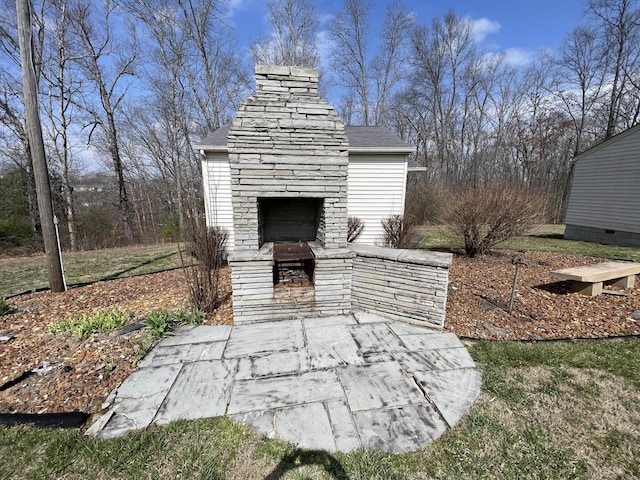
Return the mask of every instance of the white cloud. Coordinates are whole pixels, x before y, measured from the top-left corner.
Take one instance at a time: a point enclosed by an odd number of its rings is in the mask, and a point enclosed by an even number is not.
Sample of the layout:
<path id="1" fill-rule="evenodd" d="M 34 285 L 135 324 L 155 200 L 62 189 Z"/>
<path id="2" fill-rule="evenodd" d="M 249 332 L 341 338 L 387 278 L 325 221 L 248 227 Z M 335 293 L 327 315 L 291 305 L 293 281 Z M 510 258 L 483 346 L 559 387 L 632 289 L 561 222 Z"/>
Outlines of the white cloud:
<path id="1" fill-rule="evenodd" d="M 250 2 L 250 0 L 228 0 L 227 5 L 227 7 L 230 11 L 235 12 L 233 11 L 239 10 L 246 9 L 248 5 Z"/>
<path id="2" fill-rule="evenodd" d="M 470 25 L 472 35 L 475 41 L 479 43 L 483 41 L 488 35 L 496 33 L 500 30 L 501 26 L 499 22 L 492 20 L 483 17 L 478 19 L 467 19 Z"/>
<path id="3" fill-rule="evenodd" d="M 510 48 L 503 51 L 498 51 L 488 52 L 483 55 L 481 64 L 487 68 L 492 64 L 499 63 L 517 67 L 526 66 L 535 60 L 539 55 L 539 53 L 533 51 L 517 48 Z"/>
<path id="4" fill-rule="evenodd" d="M 320 14 L 319 17 L 319 24 L 323 26 L 328 24 L 335 18 L 335 14 L 326 13 L 324 14 Z"/>
<path id="5" fill-rule="evenodd" d="M 231 18 L 235 16 L 238 12 L 245 11 L 249 11 L 255 9 L 255 0 L 228 0 L 224 6 L 226 13 L 226 18 Z"/>
<path id="6" fill-rule="evenodd" d="M 528 50 L 517 48 L 508 48 L 504 53 L 504 62 L 509 65 L 518 66 L 522 66 L 526 65 L 530 63 L 534 60 L 535 56 L 534 52 Z"/>

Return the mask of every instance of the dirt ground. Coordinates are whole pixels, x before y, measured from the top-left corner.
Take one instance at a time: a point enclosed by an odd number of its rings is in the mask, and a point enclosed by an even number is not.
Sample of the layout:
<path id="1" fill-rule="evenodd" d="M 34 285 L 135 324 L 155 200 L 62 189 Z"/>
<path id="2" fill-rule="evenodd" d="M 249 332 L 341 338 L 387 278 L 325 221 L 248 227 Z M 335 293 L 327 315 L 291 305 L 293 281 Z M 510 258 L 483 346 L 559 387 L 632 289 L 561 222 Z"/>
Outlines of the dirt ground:
<path id="1" fill-rule="evenodd" d="M 56 321 L 81 313 L 90 313 L 100 309 L 118 307 L 133 310 L 137 322 L 156 309 L 174 309 L 188 306 L 188 293 L 182 270 L 173 271 L 96 283 L 57 294 L 42 291 L 9 299 L 18 311 L 0 318 L 0 362 L 0 412 L 42 413 L 79 411 L 92 413 L 98 411 L 105 397 L 135 369 L 139 351 L 137 344 L 143 334 L 139 330 L 121 335 L 95 334 L 83 340 L 50 333 L 50 327 Z M 445 329 L 462 337 L 491 339 L 528 340 L 594 338 L 627 335 L 640 335 L 640 322 L 631 318 L 631 312 L 640 309 L 640 286 L 621 295 L 604 294 L 596 297 L 586 297 L 569 291 L 565 282 L 556 282 L 550 275 L 550 270 L 600 262 L 598 258 L 542 252 L 527 252 L 524 266 L 520 267 L 514 309 L 509 313 L 492 305 L 509 302 L 514 273 L 511 261 L 515 252 L 497 251 L 492 254 L 472 259 L 456 256 L 451 270 Z M 232 324 L 231 300 L 229 298 L 218 311 L 204 318 L 206 324 Z M 229 270 L 224 269 L 223 290 L 229 294 Z"/>

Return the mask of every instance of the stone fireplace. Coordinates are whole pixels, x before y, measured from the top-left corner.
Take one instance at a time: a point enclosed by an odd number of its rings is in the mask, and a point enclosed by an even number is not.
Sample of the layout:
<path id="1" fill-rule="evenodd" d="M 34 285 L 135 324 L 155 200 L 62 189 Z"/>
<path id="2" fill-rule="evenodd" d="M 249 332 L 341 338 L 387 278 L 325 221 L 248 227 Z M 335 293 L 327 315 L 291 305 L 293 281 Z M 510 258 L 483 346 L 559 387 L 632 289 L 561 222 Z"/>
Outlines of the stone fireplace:
<path id="1" fill-rule="evenodd" d="M 318 316 L 344 314 L 351 311 L 351 272 L 355 253 L 347 247 L 347 192 L 348 142 L 344 126 L 332 106 L 319 98 L 317 70 L 309 68 L 274 66 L 256 66 L 256 92 L 242 104 L 228 132 L 228 145 L 235 242 L 235 248 L 231 255 L 234 319 L 237 324 L 262 320 L 285 319 L 311 314 Z"/>
<path id="2" fill-rule="evenodd" d="M 340 315 L 362 311 L 394 319 L 441 329 L 444 321 L 451 254 L 418 250 L 399 250 L 363 244 L 347 244 L 347 223 L 349 156 L 370 154 L 370 149 L 351 149 L 344 126 L 332 106 L 319 98 L 317 70 L 308 68 L 273 66 L 256 66 L 256 92 L 242 103 L 232 124 L 219 130 L 220 140 L 212 155 L 224 155 L 224 161 L 215 160 L 214 167 L 220 176 L 206 187 L 210 192 L 219 185 L 218 199 L 229 198 L 212 212 L 222 218 L 232 217 L 233 242 L 229 256 L 233 295 L 234 322 L 238 325 L 255 322 Z M 372 201 L 367 210 L 383 211 L 390 198 L 378 196 L 389 176 L 389 163 L 381 164 L 374 160 L 369 171 L 385 175 L 383 183 L 370 186 Z M 358 127 L 377 130 L 351 130 L 356 140 L 364 134 L 385 135 L 378 127 Z M 352 178 L 355 193 L 363 177 L 356 165 Z M 222 195 L 228 180 L 229 197 Z"/>

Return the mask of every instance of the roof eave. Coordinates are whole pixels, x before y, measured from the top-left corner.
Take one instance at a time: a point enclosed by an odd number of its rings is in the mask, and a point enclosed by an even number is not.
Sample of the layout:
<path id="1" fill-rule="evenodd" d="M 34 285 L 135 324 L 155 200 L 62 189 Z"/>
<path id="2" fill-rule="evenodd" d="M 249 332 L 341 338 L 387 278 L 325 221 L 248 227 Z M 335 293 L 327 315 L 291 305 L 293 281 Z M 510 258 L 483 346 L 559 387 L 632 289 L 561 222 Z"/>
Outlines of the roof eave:
<path id="1" fill-rule="evenodd" d="M 348 153 L 353 154 L 366 154 L 373 155 L 396 154 L 408 155 L 417 152 L 415 148 L 408 147 L 390 148 L 370 148 L 356 147 L 354 148 L 348 148 Z M 216 145 L 193 145 L 194 150 L 218 153 L 228 153 L 228 147 Z"/>
<path id="2" fill-rule="evenodd" d="M 407 155 L 416 152 L 416 148 L 410 147 L 398 147 L 396 148 L 392 147 L 384 148 L 362 147 L 355 147 L 347 149 L 350 154 L 370 154 L 374 155 L 391 154 L 400 154 Z"/>
<path id="3" fill-rule="evenodd" d="M 228 153 L 228 149 L 226 146 L 214 145 L 193 145 L 193 149 L 197 151 L 211 152 L 218 153 Z"/>

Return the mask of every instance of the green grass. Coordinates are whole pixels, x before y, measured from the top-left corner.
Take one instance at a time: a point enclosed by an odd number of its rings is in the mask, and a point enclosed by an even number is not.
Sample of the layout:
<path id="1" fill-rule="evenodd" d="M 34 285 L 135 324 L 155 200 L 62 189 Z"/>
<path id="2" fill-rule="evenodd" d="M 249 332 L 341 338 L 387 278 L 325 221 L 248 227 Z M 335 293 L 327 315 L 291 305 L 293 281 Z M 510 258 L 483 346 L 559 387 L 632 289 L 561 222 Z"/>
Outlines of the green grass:
<path id="1" fill-rule="evenodd" d="M 461 423 L 431 445 L 411 454 L 393 455 L 363 450 L 347 454 L 300 450 L 280 440 L 267 440 L 223 418 L 174 423 L 117 439 L 104 441 L 88 438 L 75 431 L 39 430 L 24 427 L 0 428 L 0 478 L 109 478 L 332 479 L 524 479 L 595 479 L 640 477 L 640 371 L 640 340 L 628 340 L 533 344 L 477 342 L 469 346 L 472 356 L 484 370 L 482 395 Z"/>
<path id="2" fill-rule="evenodd" d="M 92 314 L 82 314 L 78 316 L 69 318 L 62 321 L 54 322 L 50 330 L 53 335 L 60 333 L 69 336 L 75 336 L 81 340 L 94 333 L 101 333 L 113 331 L 123 326 L 129 320 L 133 318 L 133 312 L 116 308 L 109 310 L 99 310 Z"/>
<path id="3" fill-rule="evenodd" d="M 181 266 L 180 258 L 177 244 L 162 244 L 164 245 L 141 246 L 72 253 L 63 252 L 63 263 L 67 285 L 105 280 L 156 272 Z M 0 259 L 0 297 L 4 297 L 25 291 L 48 287 L 45 257 L 41 256 Z"/>
<path id="4" fill-rule="evenodd" d="M 533 251 L 544 251 L 609 258 L 634 261 L 640 261 L 640 248 L 626 247 L 568 240 L 563 240 L 564 230 L 564 225 L 541 225 L 530 234 L 523 237 L 518 237 L 497 245 L 498 249 Z M 426 236 L 419 247 L 429 249 L 443 249 L 460 248 L 461 244 L 456 244 L 447 234 L 445 229 L 441 226 L 420 226 L 417 231 Z"/>

